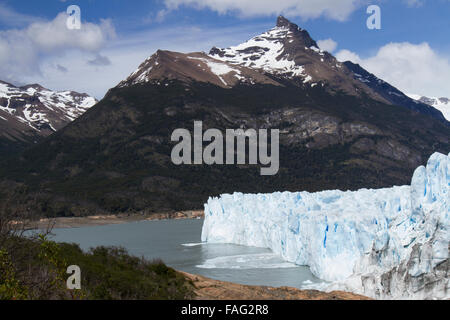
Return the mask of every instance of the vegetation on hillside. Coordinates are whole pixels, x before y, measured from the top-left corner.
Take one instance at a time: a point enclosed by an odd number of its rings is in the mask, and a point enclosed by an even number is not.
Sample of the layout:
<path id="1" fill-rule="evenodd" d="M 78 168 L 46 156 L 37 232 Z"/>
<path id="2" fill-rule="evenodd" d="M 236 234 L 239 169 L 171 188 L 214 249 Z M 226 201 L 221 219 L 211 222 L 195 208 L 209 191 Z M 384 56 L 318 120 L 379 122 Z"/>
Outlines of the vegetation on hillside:
<path id="1" fill-rule="evenodd" d="M 64 299 L 76 300 L 83 299 L 122 299 L 126 300 L 135 299 L 141 300 L 148 299 L 156 300 L 161 299 L 188 299 L 193 297 L 193 287 L 192 282 L 176 271 L 168 267 L 161 261 L 148 261 L 143 258 L 134 257 L 128 254 L 125 249 L 113 247 L 102 247 L 94 248 L 87 252 L 83 252 L 78 245 L 54 242 L 49 240 L 48 230 L 40 234 L 34 233 L 26 228 L 26 220 L 17 221 L 18 216 L 11 210 L 0 210 L 0 300 L 41 300 Z M 67 269 L 70 265 L 75 265 L 81 268 L 81 290 L 68 290 L 66 282 L 69 276 Z"/>

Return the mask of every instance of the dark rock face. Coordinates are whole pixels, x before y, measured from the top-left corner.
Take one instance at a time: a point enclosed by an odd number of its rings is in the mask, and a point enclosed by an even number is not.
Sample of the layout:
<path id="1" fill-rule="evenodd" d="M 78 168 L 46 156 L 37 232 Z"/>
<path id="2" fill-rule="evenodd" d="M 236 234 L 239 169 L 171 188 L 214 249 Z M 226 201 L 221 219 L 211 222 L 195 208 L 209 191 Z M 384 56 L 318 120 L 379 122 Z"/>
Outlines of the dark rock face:
<path id="1" fill-rule="evenodd" d="M 298 27 L 298 26 L 282 16 L 278 16 L 277 22 L 276 26 L 282 28 L 287 28 L 294 33 L 294 34 L 297 39 L 301 39 L 301 40 L 300 44 L 308 48 L 312 46 L 314 47 L 318 47 L 316 42 L 312 39 L 307 31 Z"/>
<path id="2" fill-rule="evenodd" d="M 289 28 L 298 29 L 298 26 L 294 24 L 284 17 L 283 16 L 279 16 L 277 19 L 276 26 L 279 27 L 285 27 Z"/>

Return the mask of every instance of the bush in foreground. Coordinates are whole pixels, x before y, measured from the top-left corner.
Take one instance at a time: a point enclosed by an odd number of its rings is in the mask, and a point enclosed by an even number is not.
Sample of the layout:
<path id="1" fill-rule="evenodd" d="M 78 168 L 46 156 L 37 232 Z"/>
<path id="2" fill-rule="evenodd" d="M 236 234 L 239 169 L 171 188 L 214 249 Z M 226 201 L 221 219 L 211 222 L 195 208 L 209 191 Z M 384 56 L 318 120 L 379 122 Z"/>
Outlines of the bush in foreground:
<path id="1" fill-rule="evenodd" d="M 11 237 L 1 243 L 0 250 L 0 299 L 137 299 L 188 299 L 193 297 L 193 285 L 183 275 L 168 267 L 162 261 L 150 261 L 129 255 L 125 249 L 114 247 L 100 247 L 92 249 L 88 252 L 83 252 L 77 244 L 60 244 L 50 241 L 44 236 L 34 238 Z M 66 280 L 69 276 L 66 271 L 69 265 L 78 265 L 81 270 L 81 290 L 68 290 L 66 286 Z"/>

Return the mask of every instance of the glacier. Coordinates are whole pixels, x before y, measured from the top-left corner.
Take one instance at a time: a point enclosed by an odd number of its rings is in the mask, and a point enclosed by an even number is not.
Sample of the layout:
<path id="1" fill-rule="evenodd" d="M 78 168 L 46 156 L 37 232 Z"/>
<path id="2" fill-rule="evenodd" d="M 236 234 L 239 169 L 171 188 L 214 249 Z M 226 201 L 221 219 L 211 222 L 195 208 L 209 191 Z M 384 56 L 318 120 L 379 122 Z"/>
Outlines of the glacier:
<path id="1" fill-rule="evenodd" d="M 450 219 L 450 156 L 435 152 L 429 159 L 426 166 L 421 166 L 414 171 L 410 186 L 397 186 L 381 189 L 363 189 L 356 191 L 331 190 L 313 193 L 305 192 L 278 192 L 270 194 L 227 194 L 210 198 L 205 205 L 205 218 L 202 231 L 202 241 L 210 243 L 227 243 L 268 248 L 288 262 L 309 266 L 315 276 L 329 282 L 328 290 L 347 290 L 380 299 L 450 299 L 448 271 L 449 267 Z"/>

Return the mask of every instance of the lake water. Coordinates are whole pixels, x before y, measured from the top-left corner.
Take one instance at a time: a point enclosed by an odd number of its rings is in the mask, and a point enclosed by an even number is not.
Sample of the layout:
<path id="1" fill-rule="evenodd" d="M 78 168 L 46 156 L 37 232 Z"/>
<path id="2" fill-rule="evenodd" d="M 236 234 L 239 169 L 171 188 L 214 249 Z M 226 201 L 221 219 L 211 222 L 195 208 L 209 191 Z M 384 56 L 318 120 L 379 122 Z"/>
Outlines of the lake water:
<path id="1" fill-rule="evenodd" d="M 178 270 L 201 275 L 214 279 L 252 285 L 289 286 L 298 288 L 315 286 L 323 282 L 311 273 L 308 267 L 298 266 L 284 261 L 267 249 L 241 246 L 229 244 L 201 244 L 201 232 L 203 220 L 180 220 L 144 221 L 115 225 L 99 226 L 53 230 L 53 240 L 60 242 L 77 243 L 84 250 L 98 246 L 120 246 L 126 248 L 131 254 L 149 259 L 161 259 L 168 265 Z"/>

